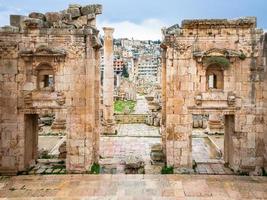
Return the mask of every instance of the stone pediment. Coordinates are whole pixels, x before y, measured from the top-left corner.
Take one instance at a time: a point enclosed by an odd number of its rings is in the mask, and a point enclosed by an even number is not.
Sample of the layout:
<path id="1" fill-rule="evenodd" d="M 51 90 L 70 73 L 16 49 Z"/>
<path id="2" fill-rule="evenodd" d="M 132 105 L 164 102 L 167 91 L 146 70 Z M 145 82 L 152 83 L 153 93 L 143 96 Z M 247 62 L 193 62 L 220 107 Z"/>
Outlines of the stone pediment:
<path id="1" fill-rule="evenodd" d="M 48 56 L 48 57 L 52 56 L 56 57 L 61 56 L 66 56 L 66 50 L 62 48 L 57 48 L 45 46 L 42 46 L 44 45 L 38 47 L 34 50 L 30 49 L 25 49 L 20 51 L 20 55 L 23 57 L 27 57 L 44 56 Z"/>

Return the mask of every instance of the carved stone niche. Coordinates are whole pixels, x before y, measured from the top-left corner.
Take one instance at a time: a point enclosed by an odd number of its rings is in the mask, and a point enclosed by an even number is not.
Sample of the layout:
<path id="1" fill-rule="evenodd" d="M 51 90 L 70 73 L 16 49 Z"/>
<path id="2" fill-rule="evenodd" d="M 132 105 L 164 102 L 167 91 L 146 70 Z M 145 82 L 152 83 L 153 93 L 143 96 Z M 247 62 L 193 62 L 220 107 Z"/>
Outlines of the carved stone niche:
<path id="1" fill-rule="evenodd" d="M 233 92 L 229 92 L 228 95 L 227 100 L 228 106 L 235 106 L 236 100 L 236 96 Z"/>

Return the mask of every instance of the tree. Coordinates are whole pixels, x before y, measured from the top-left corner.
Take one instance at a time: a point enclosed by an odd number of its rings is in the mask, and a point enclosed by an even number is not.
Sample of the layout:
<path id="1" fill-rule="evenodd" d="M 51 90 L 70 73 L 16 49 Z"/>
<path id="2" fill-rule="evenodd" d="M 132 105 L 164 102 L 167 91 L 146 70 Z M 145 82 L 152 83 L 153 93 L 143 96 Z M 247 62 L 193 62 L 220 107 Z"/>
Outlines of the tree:
<path id="1" fill-rule="evenodd" d="M 123 77 L 128 78 L 129 76 L 128 70 L 126 66 L 124 65 L 123 64 L 122 75 Z"/>

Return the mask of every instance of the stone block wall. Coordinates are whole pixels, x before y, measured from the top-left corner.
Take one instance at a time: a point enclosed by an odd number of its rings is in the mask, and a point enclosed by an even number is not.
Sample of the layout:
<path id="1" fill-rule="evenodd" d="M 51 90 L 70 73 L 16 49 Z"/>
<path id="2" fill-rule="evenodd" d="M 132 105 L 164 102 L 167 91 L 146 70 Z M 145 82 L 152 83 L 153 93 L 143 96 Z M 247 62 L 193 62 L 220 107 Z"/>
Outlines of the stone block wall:
<path id="1" fill-rule="evenodd" d="M 262 57 L 261 53 L 263 49 L 261 43 L 263 31 L 256 28 L 256 18 L 243 18 L 235 20 L 184 20 L 180 28 L 177 24 L 164 30 L 164 40 L 161 45 L 163 49 L 163 57 L 166 58 L 162 68 L 163 86 L 163 115 L 163 127 L 165 138 L 167 164 L 176 167 L 191 167 L 192 163 L 191 153 L 192 149 L 191 137 L 192 129 L 192 115 L 203 114 L 223 115 L 226 116 L 232 115 L 235 123 L 234 130 L 229 132 L 229 140 L 226 147 L 229 151 L 228 153 L 231 158 L 227 161 L 233 170 L 253 171 L 257 167 L 263 167 L 264 147 L 266 143 L 264 136 L 263 128 L 266 124 L 263 119 L 264 114 L 263 112 L 264 92 L 264 81 L 263 71 L 266 66 L 261 64 Z M 208 69 L 215 70 L 214 74 L 222 71 L 223 83 L 219 83 L 222 88 L 216 88 L 216 78 L 211 79 L 207 74 Z"/>
<path id="2" fill-rule="evenodd" d="M 39 133 L 35 131 L 29 132 L 27 125 L 29 115 L 55 113 L 57 121 L 66 124 L 67 140 L 67 155 L 66 166 L 68 172 L 84 172 L 89 169 L 92 163 L 98 161 L 99 127 L 99 92 L 100 88 L 99 71 L 99 49 L 101 45 L 98 38 L 98 31 L 95 26 L 95 15 L 101 13 L 101 5 L 91 5 L 83 7 L 78 5 L 71 5 L 67 10 L 55 13 L 32 13 L 27 17 L 23 16 L 11 17 L 11 25 L 0 28 L 0 106 L 0 126 L 1 130 L 0 157 L 0 173 L 14 173 L 25 170 L 37 157 L 32 155 L 27 159 L 29 141 L 26 136 L 28 132 L 34 137 Z M 49 73 L 53 83 L 44 89 L 40 84 L 40 80 L 47 76 L 41 76 L 42 73 Z M 37 148 L 37 143 L 32 147 L 34 152 Z"/>

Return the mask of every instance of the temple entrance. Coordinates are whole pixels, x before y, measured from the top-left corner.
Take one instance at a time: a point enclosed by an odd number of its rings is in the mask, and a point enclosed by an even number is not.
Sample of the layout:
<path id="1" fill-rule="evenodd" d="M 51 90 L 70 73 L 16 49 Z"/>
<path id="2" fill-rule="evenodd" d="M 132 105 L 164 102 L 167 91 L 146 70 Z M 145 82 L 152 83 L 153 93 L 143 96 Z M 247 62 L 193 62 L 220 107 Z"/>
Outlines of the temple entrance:
<path id="1" fill-rule="evenodd" d="M 26 114 L 25 117 L 25 131 L 24 129 L 25 135 L 25 153 L 24 151 L 25 157 L 24 155 L 25 161 L 25 167 L 29 169 L 31 166 L 35 165 L 35 161 L 37 160 L 38 156 L 38 147 L 37 149 L 38 141 L 38 115 L 36 114 Z"/>
<path id="2" fill-rule="evenodd" d="M 62 132 L 55 131 L 51 128 L 54 121 L 54 114 L 25 114 L 24 121 L 25 119 L 25 131 L 24 129 L 25 137 L 25 147 L 24 151 L 25 157 L 25 170 L 19 173 L 26 174 L 57 174 L 66 173 L 65 161 L 66 157 L 66 138 L 64 133 Z"/>
<path id="3" fill-rule="evenodd" d="M 196 173 L 203 174 L 234 174 L 228 167 L 230 161 L 231 162 L 232 147 L 231 136 L 234 130 L 234 115 L 223 115 L 210 113 L 209 115 L 193 115 L 192 143 L 192 151 L 193 167 Z"/>

